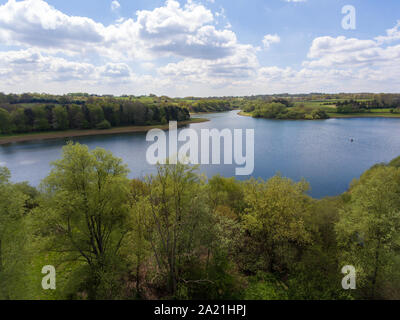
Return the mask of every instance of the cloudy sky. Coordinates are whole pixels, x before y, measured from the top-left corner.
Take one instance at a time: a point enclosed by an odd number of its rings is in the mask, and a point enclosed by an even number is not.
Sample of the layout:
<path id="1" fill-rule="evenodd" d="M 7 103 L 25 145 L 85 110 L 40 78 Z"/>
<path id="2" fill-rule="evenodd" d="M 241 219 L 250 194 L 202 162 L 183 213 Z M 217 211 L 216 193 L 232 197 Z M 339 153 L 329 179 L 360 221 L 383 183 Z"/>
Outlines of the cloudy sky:
<path id="1" fill-rule="evenodd" d="M 327 92 L 400 92 L 400 1 L 396 0 L 187 0 L 48 0 L 0 1 L 0 92 L 44 92 L 60 94 L 70 92 L 85 92 L 103 94 L 153 94 L 173 96 L 249 95 L 253 94 Z M 356 29 L 342 28 L 342 8 L 346 5 L 353 5 L 356 11 Z"/>

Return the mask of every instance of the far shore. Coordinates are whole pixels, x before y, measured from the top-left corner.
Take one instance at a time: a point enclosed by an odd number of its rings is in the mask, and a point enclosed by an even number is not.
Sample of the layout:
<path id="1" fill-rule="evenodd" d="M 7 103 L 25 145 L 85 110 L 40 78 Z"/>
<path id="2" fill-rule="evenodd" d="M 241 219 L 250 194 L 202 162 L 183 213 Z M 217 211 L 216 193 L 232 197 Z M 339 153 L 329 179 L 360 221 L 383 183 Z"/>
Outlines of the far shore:
<path id="1" fill-rule="evenodd" d="M 9 143 L 25 142 L 39 140 L 59 139 L 64 138 L 80 137 L 84 136 L 107 135 L 130 133 L 141 132 L 146 132 L 152 129 L 156 129 L 169 130 L 169 124 L 164 125 L 136 126 L 117 127 L 109 129 L 103 130 L 96 129 L 80 130 L 74 130 L 46 132 L 28 133 L 20 134 L 16 135 L 0 136 L 0 145 L 11 144 Z M 206 122 L 210 119 L 200 118 L 194 118 L 190 120 L 178 122 L 178 128 L 189 124 Z"/>
<path id="2" fill-rule="evenodd" d="M 370 113 L 346 114 L 340 114 L 334 113 L 336 114 L 328 113 L 328 115 L 332 118 L 400 118 L 400 114 L 392 113 Z"/>
<path id="3" fill-rule="evenodd" d="M 400 118 L 400 114 L 384 113 L 368 113 L 348 114 L 328 113 L 329 117 L 332 119 L 353 118 Z M 252 117 L 252 114 L 247 112 L 242 111 L 237 114 L 243 116 Z M 311 121 L 313 120 L 309 120 L 301 119 L 299 121 Z M 280 119 L 283 120 L 291 120 L 289 119 Z M 274 119 L 269 119 L 272 120 Z"/>

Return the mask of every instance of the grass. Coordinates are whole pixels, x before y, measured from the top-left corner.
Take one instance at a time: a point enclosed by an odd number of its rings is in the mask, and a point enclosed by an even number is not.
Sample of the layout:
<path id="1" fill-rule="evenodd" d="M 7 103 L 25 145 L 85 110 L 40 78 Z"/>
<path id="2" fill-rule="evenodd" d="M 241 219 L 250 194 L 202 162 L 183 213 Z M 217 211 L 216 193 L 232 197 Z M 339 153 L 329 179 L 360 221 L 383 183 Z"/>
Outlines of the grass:
<path id="1" fill-rule="evenodd" d="M 240 111 L 238 114 L 238 115 L 252 117 L 252 113 L 248 112 Z"/>
<path id="2" fill-rule="evenodd" d="M 105 130 L 92 129 L 86 130 L 70 130 L 62 131 L 40 132 L 27 133 L 6 135 L 0 135 L 0 145 L 2 145 L 17 142 L 24 142 L 38 140 L 56 139 L 65 138 L 84 136 L 107 135 L 127 133 L 140 132 L 146 132 L 152 129 L 158 128 L 164 130 L 169 129 L 169 124 L 163 125 L 137 126 L 117 127 Z M 194 118 L 187 121 L 178 122 L 179 127 L 189 124 L 198 123 L 209 121 L 208 119 L 200 118 Z"/>
<path id="3" fill-rule="evenodd" d="M 303 104 L 306 108 L 319 108 L 327 112 L 331 118 L 389 118 L 400 118 L 400 114 L 395 114 L 390 112 L 391 108 L 382 109 L 376 108 L 378 109 L 371 109 L 370 112 L 362 113 L 349 113 L 345 114 L 337 113 L 335 105 L 324 105 L 325 101 L 306 101 L 304 102 L 296 102 L 294 106 L 299 106 Z M 364 100 L 360 99 L 357 101 L 362 101 Z M 365 101 L 369 101 L 366 99 Z"/>
<path id="4" fill-rule="evenodd" d="M 400 118 L 400 114 L 395 114 L 388 112 L 372 112 L 370 113 L 349 113 L 345 114 L 333 113 L 328 113 L 328 115 L 332 118 Z"/>
<path id="5" fill-rule="evenodd" d="M 400 118 L 400 114 L 390 113 L 390 109 L 372 109 L 371 112 L 367 113 L 354 113 L 342 114 L 334 112 L 332 112 L 332 109 L 336 110 L 336 108 L 326 108 L 331 110 L 325 110 L 328 114 L 330 118 Z M 242 111 L 238 113 L 238 114 L 242 116 L 247 116 L 252 117 L 252 113 Z"/>
<path id="6" fill-rule="evenodd" d="M 327 102 L 319 101 L 304 101 L 302 102 L 295 102 L 294 105 L 296 107 L 300 107 L 298 106 L 304 105 L 305 108 L 314 108 L 321 109 L 327 112 L 333 112 L 336 110 L 336 106 L 334 105 L 325 105 L 323 104 Z"/>

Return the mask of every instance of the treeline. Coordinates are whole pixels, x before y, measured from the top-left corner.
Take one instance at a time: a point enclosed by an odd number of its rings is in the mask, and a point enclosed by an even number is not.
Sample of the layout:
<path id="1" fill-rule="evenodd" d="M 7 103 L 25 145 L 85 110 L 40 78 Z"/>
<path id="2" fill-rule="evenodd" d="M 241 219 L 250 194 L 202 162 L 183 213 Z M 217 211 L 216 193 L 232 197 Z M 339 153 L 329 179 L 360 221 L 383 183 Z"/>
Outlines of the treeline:
<path id="1" fill-rule="evenodd" d="M 188 120 L 190 116 L 188 111 L 177 106 L 168 104 L 160 106 L 151 105 L 147 105 L 137 101 L 111 100 L 98 99 L 96 100 L 89 100 L 81 105 L 75 104 L 47 104 L 30 106 L 10 105 L 0 108 L 0 133 L 4 134 L 33 132 L 55 130 L 80 129 L 107 129 L 112 127 L 138 125 L 164 124 L 171 120 L 182 121 Z"/>
<path id="2" fill-rule="evenodd" d="M 158 97 L 154 95 L 134 97 L 126 95 L 119 97 L 108 95 L 98 96 L 85 93 L 72 93 L 60 96 L 44 94 L 7 94 L 0 93 L 0 134 L 21 133 L 57 130 L 80 129 L 107 129 L 112 127 L 136 125 L 143 125 L 164 124 L 172 120 L 183 121 L 190 119 L 190 112 L 216 112 L 233 110 L 232 101 L 215 99 L 175 99 L 164 96 Z"/>
<path id="3" fill-rule="evenodd" d="M 311 120 L 328 119 L 329 116 L 323 109 L 300 106 L 294 107 L 289 101 L 282 99 L 278 99 L 271 102 L 260 102 L 256 103 L 248 104 L 243 107 L 243 111 L 251 113 L 253 117 L 257 118 L 278 119 L 305 120 Z"/>
<path id="4" fill-rule="evenodd" d="M 348 100 L 336 102 L 337 112 L 340 113 L 357 113 L 370 112 L 371 109 L 385 109 L 390 108 L 392 112 L 396 112 L 396 113 L 400 112 L 400 97 L 395 99 L 385 99 L 383 98 L 379 100 L 372 100 L 364 101 Z"/>
<path id="5" fill-rule="evenodd" d="M 57 104 L 62 103 L 62 104 L 67 103 L 82 104 L 84 101 L 76 99 L 71 99 L 71 96 L 59 96 L 44 94 L 32 94 L 28 93 L 20 94 L 5 94 L 0 92 L 0 105 L 11 104 L 35 103 L 53 103 Z"/>
<path id="6" fill-rule="evenodd" d="M 189 108 L 191 112 L 218 112 L 234 110 L 230 102 L 226 100 L 213 100 L 203 99 L 205 100 L 201 100 L 189 105 Z"/>
<path id="7" fill-rule="evenodd" d="M 341 196 L 316 200 L 307 195 L 309 187 L 305 181 L 296 182 L 278 175 L 267 181 L 253 179 L 241 182 L 231 178 L 214 177 L 208 180 L 197 173 L 196 168 L 180 164 L 159 166 L 157 173 L 142 180 L 128 180 L 128 171 L 122 161 L 103 149 L 90 150 L 85 146 L 69 144 L 65 148 L 62 158 L 54 163 L 52 171 L 37 190 L 25 184 L 11 184 L 9 171 L 3 167 L 0 172 L 0 298 L 5 299 L 369 299 L 400 299 L 400 257 L 399 250 L 400 222 L 400 158 L 396 159 L 389 164 L 376 165 L 351 184 L 350 190 Z M 57 290 L 42 290 L 42 269 L 46 265 L 53 265 L 56 269 Z M 347 265 L 355 266 L 357 290 L 343 290 L 341 268 Z"/>
<path id="8" fill-rule="evenodd" d="M 327 102 L 331 101 L 333 104 L 339 100 L 364 100 L 375 101 L 380 105 L 386 105 L 385 107 L 392 105 L 400 100 L 400 94 L 389 94 L 381 93 L 377 94 L 371 93 L 340 93 L 334 94 L 320 93 L 298 94 L 292 94 L 282 93 L 284 94 L 264 95 L 260 95 L 246 96 L 242 98 L 249 101 L 260 100 L 268 102 L 271 102 L 277 99 L 284 99 L 292 102 L 307 101 L 314 101 Z"/>

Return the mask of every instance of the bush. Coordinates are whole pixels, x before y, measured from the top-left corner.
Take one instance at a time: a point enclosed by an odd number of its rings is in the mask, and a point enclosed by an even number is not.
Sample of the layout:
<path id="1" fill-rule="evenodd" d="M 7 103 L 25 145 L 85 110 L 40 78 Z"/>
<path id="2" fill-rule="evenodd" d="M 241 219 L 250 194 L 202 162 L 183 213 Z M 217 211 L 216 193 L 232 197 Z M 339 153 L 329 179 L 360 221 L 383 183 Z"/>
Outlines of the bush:
<path id="1" fill-rule="evenodd" d="M 111 125 L 109 121 L 105 120 L 101 122 L 96 125 L 96 128 L 101 130 L 110 129 L 111 127 Z"/>
<path id="2" fill-rule="evenodd" d="M 244 300 L 288 300 L 287 289 L 284 284 L 279 281 L 271 274 L 260 272 L 258 272 L 256 276 L 250 277 L 250 281 L 248 286 L 244 293 Z"/>

